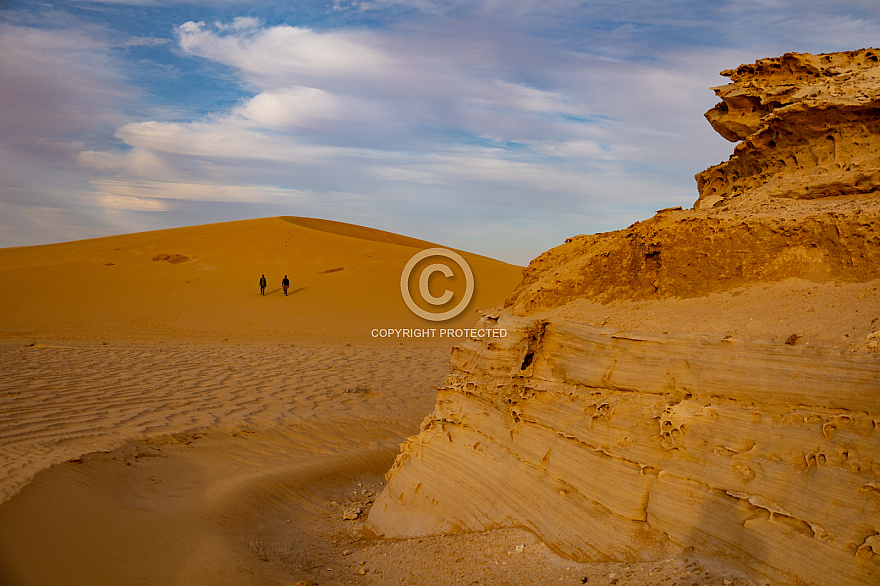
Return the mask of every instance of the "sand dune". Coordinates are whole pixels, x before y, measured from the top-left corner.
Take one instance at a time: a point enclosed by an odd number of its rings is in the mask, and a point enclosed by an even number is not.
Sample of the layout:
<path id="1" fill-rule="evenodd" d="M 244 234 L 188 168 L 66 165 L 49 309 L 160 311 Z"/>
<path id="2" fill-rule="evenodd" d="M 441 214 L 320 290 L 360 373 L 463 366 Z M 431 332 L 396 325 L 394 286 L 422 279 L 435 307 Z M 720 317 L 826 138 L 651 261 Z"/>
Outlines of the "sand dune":
<path id="1" fill-rule="evenodd" d="M 370 228 L 311 218 L 284 217 L 243 221 L 148 232 L 57 244 L 0 250 L 0 336 L 37 336 L 68 339 L 112 340 L 263 341 L 285 342 L 295 340 L 370 341 L 372 328 L 420 328 L 434 325 L 412 314 L 402 300 L 399 287 L 401 271 L 413 254 L 435 244 Z M 473 310 L 499 304 L 520 280 L 521 268 L 474 254 L 462 253 L 474 272 L 476 285 L 473 299 L 465 312 L 444 324 L 449 327 L 471 327 L 479 316 Z M 286 273 L 292 281 L 288 298 L 281 293 L 281 279 Z M 268 283 L 266 298 L 259 297 L 258 280 L 265 273 Z M 437 345 L 448 346 L 449 340 L 436 340 Z"/>

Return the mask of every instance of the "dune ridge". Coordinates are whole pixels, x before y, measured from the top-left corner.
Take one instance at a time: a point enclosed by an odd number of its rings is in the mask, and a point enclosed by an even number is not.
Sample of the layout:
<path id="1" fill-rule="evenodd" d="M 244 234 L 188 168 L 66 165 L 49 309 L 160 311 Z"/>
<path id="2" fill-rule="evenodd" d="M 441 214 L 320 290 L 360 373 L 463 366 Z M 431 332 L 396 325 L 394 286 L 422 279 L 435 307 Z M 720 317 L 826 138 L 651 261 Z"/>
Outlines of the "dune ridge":
<path id="1" fill-rule="evenodd" d="M 330 220 L 295 216 L 281 216 L 283 221 L 302 227 L 333 234 L 366 240 L 416 248 L 431 248 L 439 245 L 430 242 L 390 232 L 368 227 Z"/>

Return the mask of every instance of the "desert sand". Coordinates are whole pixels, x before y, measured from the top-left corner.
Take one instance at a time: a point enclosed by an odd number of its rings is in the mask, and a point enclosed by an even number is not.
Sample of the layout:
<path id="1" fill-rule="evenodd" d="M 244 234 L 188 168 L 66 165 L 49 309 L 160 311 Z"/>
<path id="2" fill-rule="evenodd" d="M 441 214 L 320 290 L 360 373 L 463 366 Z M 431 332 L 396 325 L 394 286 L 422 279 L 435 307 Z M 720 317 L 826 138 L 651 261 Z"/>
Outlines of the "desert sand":
<path id="1" fill-rule="evenodd" d="M 301 218 L 270 218 L 0 251 L 0 364 L 0 584 L 43 584 L 364 584 L 675 583 L 764 584 L 729 561 L 678 555 L 654 564 L 577 563 L 551 550 L 529 531 L 512 527 L 408 540 L 379 540 L 363 523 L 405 438 L 418 432 L 419 424 L 432 407 L 448 370 L 452 339 L 374 339 L 369 333 L 373 327 L 425 327 L 400 303 L 399 269 L 414 252 L 433 244 L 368 228 Z M 498 306 L 520 280 L 521 268 L 465 253 L 479 283 L 471 309 Z M 291 294 L 285 299 L 278 284 L 284 272 L 292 278 Z M 467 328 L 480 316 L 472 311 L 451 322 Z M 263 272 L 269 280 L 268 295 L 261 299 L 256 281 Z"/>
<path id="2" fill-rule="evenodd" d="M 375 229 L 336 222 L 298 217 L 281 217 L 172 229 L 49 245 L 0 249 L 0 336 L 33 335 L 51 339 L 105 341 L 119 340 L 184 340 L 198 342 L 279 342 L 328 340 L 377 342 L 371 335 L 372 328 L 422 328 L 432 325 L 409 312 L 401 301 L 399 285 L 402 266 L 418 251 L 435 244 Z M 474 310 L 498 304 L 519 281 L 521 268 L 464 252 L 476 278 L 475 293 L 467 311 L 443 325 L 456 329 L 477 322 Z M 266 299 L 254 299 L 262 273 L 267 277 Z M 288 297 L 283 296 L 280 283 L 285 274 L 292 280 Z M 435 339 L 436 345 L 449 347 L 449 340 Z"/>

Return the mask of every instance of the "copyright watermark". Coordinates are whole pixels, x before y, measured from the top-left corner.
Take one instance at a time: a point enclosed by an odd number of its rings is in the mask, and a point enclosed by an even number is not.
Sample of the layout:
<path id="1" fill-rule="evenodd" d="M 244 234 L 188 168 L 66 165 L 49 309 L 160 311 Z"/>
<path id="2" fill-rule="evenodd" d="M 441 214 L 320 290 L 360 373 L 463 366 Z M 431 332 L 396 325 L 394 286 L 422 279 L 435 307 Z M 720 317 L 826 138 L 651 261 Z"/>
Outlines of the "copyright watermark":
<path id="1" fill-rule="evenodd" d="M 487 338 L 502 338 L 507 337 L 508 331 L 503 328 L 382 328 L 372 328 L 371 333 L 372 338 L 463 338 L 467 337 L 480 339 Z"/>
<path id="2" fill-rule="evenodd" d="M 431 248 L 420 251 L 409 260 L 402 271 L 400 285 L 401 293 L 404 301 L 409 309 L 418 316 L 431 321 L 444 321 L 453 318 L 462 313 L 470 302 L 474 292 L 474 278 L 470 267 L 463 257 L 457 253 L 443 248 Z M 420 306 L 413 297 L 410 291 L 410 282 L 414 269 L 424 260 L 433 257 L 437 257 L 445 259 L 457 265 L 465 280 L 465 291 L 459 302 L 452 308 L 444 311 L 432 312 Z M 418 276 L 418 290 L 419 296 L 425 303 L 436 308 L 441 308 L 451 302 L 456 293 L 446 288 L 440 296 L 434 296 L 429 287 L 429 281 L 434 274 L 439 273 L 448 279 L 452 278 L 456 273 L 448 264 L 434 263 L 422 268 Z"/>

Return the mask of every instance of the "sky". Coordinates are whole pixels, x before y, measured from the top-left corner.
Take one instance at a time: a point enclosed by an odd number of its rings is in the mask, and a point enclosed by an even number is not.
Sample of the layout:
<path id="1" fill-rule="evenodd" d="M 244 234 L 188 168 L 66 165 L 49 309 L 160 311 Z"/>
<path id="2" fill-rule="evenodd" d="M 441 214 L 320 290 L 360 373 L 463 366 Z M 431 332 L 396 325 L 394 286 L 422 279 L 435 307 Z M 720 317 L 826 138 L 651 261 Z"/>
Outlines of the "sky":
<path id="1" fill-rule="evenodd" d="M 880 3 L 875 0 L 626 0 L 302 0 L 296 1 L 166 0 L 0 0 L 0 247 L 32 245 L 156 229 L 280 215 L 317 217 L 375 227 L 522 264 L 573 235 L 618 230 L 670 206 L 690 207 L 698 196 L 693 175 L 730 157 L 734 145 L 716 134 L 702 115 L 718 101 L 710 88 L 728 83 L 720 71 L 788 52 L 832 52 L 880 45 Z"/>

